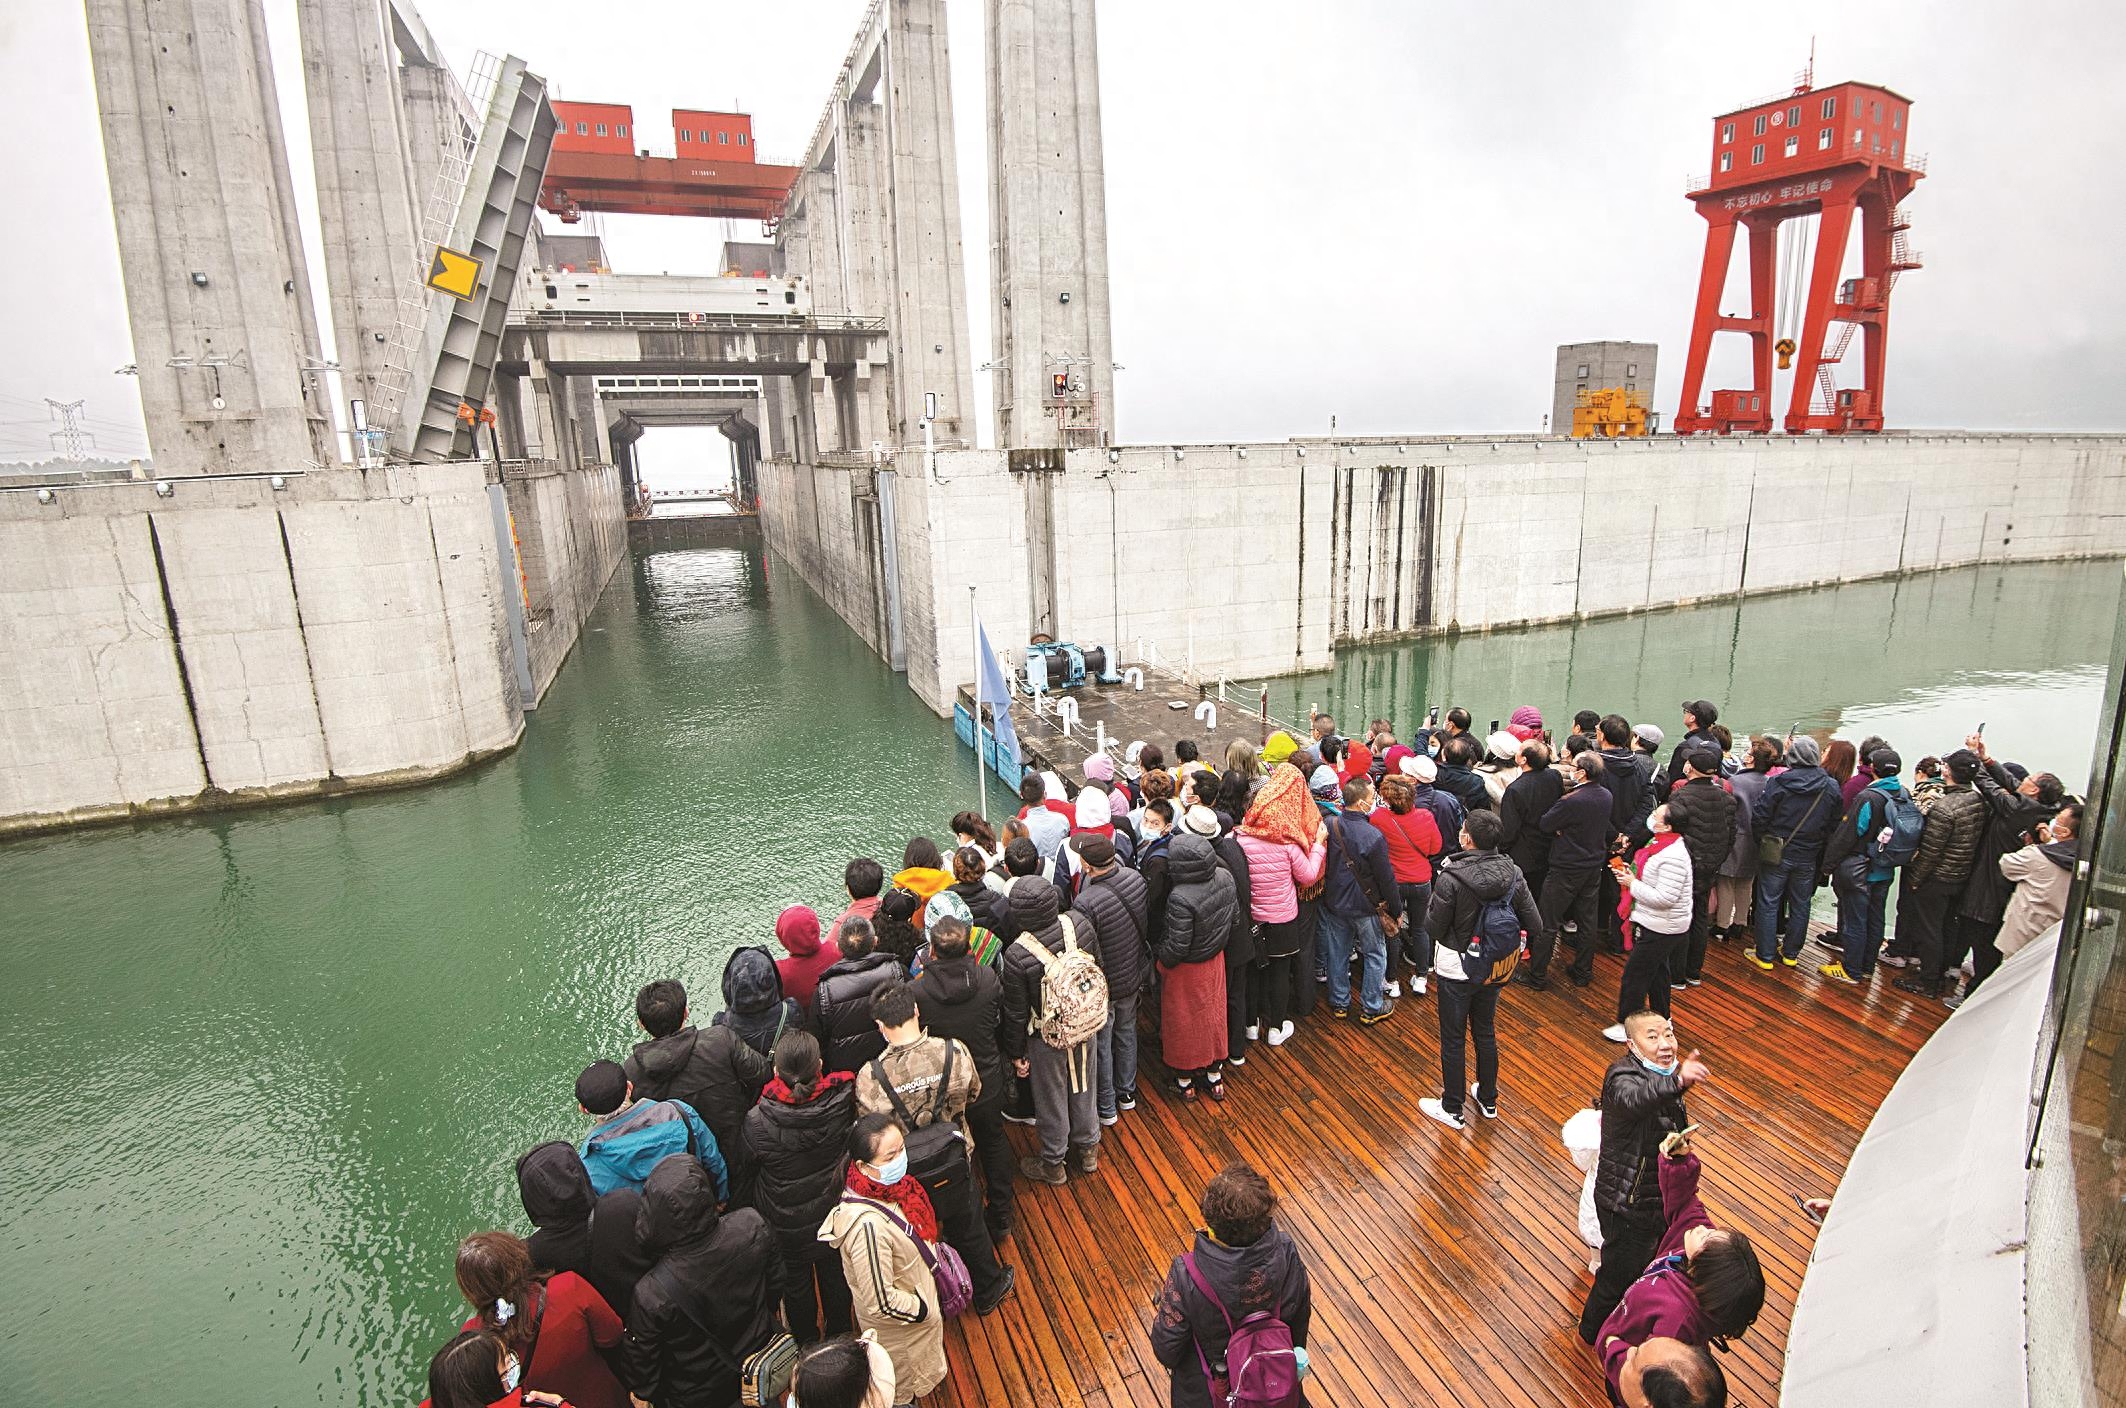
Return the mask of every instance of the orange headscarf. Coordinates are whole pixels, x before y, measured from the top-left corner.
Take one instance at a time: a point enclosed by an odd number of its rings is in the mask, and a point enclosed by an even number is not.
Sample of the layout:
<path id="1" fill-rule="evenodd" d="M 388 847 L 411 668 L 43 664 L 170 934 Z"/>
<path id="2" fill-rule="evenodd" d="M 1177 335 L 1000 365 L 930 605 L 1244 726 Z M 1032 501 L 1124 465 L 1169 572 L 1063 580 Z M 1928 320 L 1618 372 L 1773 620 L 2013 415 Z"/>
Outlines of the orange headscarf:
<path id="1" fill-rule="evenodd" d="M 1305 778 L 1291 763 L 1279 763 L 1246 813 L 1240 831 L 1272 842 L 1286 842 L 1310 850 L 1322 834 L 1323 822 L 1320 811 L 1310 795 Z"/>

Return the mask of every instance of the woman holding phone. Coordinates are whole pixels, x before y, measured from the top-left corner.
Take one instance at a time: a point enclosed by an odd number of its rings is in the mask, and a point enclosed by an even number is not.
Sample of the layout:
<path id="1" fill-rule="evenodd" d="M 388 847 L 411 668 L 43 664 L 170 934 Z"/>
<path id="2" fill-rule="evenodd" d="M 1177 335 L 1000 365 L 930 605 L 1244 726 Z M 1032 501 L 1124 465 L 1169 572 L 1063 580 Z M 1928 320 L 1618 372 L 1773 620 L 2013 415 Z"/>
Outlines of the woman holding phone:
<path id="1" fill-rule="evenodd" d="M 1610 1041 L 1626 1042 L 1625 1019 L 1645 1006 L 1665 1018 L 1670 1015 L 1670 980 L 1674 957 L 1690 930 L 1694 892 L 1692 861 L 1677 824 L 1679 816 L 1688 818 L 1688 798 L 1679 793 L 1676 800 L 1654 809 L 1647 820 L 1653 836 L 1627 868 L 1619 857 L 1613 864 L 1623 896 L 1618 913 L 1628 921 L 1629 951 L 1620 981 L 1615 1023 L 1603 1032 Z"/>

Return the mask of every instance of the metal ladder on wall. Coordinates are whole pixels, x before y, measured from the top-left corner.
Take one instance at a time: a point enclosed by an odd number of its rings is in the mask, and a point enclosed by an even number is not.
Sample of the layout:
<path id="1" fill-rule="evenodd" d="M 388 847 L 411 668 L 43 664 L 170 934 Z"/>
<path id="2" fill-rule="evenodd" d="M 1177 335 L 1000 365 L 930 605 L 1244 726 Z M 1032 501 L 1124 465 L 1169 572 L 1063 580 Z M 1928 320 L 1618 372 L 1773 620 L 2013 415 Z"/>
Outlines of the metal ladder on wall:
<path id="1" fill-rule="evenodd" d="M 476 142 L 488 116 L 499 77 L 501 59 L 484 51 L 477 53 L 465 84 L 450 78 L 457 120 L 440 155 L 439 167 L 424 201 L 421 227 L 422 245 L 402 275 L 397 299 L 395 323 L 384 356 L 384 371 L 378 382 L 378 403 L 369 408 L 369 424 L 382 443 L 388 443 L 400 430 L 413 389 L 414 367 L 431 321 L 433 293 L 426 284 L 433 247 L 449 245 L 469 179 Z M 367 467 L 375 454 L 365 445 L 358 461 Z"/>

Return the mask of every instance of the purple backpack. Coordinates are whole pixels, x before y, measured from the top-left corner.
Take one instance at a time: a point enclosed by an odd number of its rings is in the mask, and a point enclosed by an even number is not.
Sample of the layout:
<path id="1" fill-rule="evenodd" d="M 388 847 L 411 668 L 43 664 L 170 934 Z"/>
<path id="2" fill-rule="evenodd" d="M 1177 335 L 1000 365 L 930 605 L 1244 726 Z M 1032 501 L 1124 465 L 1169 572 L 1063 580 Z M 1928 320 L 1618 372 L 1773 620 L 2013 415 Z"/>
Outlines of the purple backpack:
<path id="1" fill-rule="evenodd" d="M 1198 1270 L 1192 1252 L 1184 1256 L 1185 1267 L 1198 1290 L 1217 1308 L 1228 1326 L 1229 1338 L 1221 1367 L 1225 1372 L 1216 1374 L 1198 1342 L 1198 1355 L 1215 1404 L 1224 1408 L 1295 1408 L 1301 1401 L 1299 1364 L 1290 1328 L 1281 1318 L 1281 1305 L 1251 1313 L 1235 1326 L 1229 1312 Z"/>
<path id="2" fill-rule="evenodd" d="M 910 1223 L 891 1205 L 849 1193 L 848 1200 L 878 1209 L 896 1223 L 913 1242 L 935 1282 L 941 1315 L 946 1319 L 955 1318 L 972 1307 L 973 1291 L 971 1274 L 964 1260 L 956 1250 L 943 1240 L 933 1244 L 916 1234 Z"/>

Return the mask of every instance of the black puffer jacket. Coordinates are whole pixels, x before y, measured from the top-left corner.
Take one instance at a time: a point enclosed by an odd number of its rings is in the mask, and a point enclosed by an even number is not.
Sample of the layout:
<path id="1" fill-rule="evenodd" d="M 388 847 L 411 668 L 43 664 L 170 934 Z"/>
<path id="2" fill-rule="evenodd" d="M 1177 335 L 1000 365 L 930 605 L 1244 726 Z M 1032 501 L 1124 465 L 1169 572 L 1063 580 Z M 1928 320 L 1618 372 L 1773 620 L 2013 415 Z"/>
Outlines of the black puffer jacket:
<path id="1" fill-rule="evenodd" d="M 1982 795 L 1972 787 L 1952 784 L 1944 788 L 1927 811 L 1917 852 L 1908 870 L 1911 884 L 1963 885 L 1975 868 L 1989 813 Z"/>
<path id="2" fill-rule="evenodd" d="M 808 1100 L 796 1104 L 771 1092 L 745 1117 L 744 1130 L 756 1164 L 754 1206 L 768 1224 L 784 1256 L 795 1261 L 815 1254 L 820 1225 L 839 1198 L 843 1183 L 844 1157 L 849 1133 L 857 1116 L 854 1081 L 843 1074 L 826 1075 Z"/>
<path id="3" fill-rule="evenodd" d="M 977 1108 L 989 1108 L 1005 1097 L 1012 1085 L 1005 1078 L 1000 1039 L 1003 1016 L 1002 981 L 995 969 L 977 962 L 970 954 L 954 958 L 931 960 L 911 985 L 923 1027 L 933 1036 L 959 1040 L 973 1057 L 981 1082 L 981 1094 L 975 1103 Z"/>
<path id="4" fill-rule="evenodd" d="M 642 1194 L 632 1187 L 617 1188 L 595 1199 L 588 1175 L 574 1146 L 555 1140 L 534 1147 L 517 1161 L 517 1179 L 526 1214 L 537 1230 L 526 1241 L 535 1265 L 552 1272 L 571 1271 L 587 1280 L 618 1314 L 631 1305 L 636 1284 L 654 1260 L 641 1246 L 636 1229 Z"/>
<path id="5" fill-rule="evenodd" d="M 627 1321 L 626 1380 L 633 1394 L 662 1408 L 725 1408 L 740 1401 L 738 1374 L 711 1345 L 719 1343 L 734 1362 L 763 1346 L 775 1329 L 782 1285 L 782 1260 L 767 1223 L 757 1211 L 742 1208 L 719 1218 L 712 1181 L 698 1160 L 677 1153 L 660 1162 L 647 1179 L 637 1225 L 644 1245 L 659 1258 L 638 1284 Z"/>
<path id="6" fill-rule="evenodd" d="M 727 961 L 721 985 L 726 1007 L 714 1020 L 715 1025 L 729 1027 L 756 1052 L 771 1059 L 774 1042 L 782 1031 L 802 1025 L 804 1019 L 800 1004 L 784 996 L 780 974 L 773 956 L 764 946 L 746 946 L 735 951 Z"/>
<path id="7" fill-rule="evenodd" d="M 1718 780 L 1710 777 L 1687 780 L 1670 795 L 1671 826 L 1682 832 L 1691 859 L 1695 887 L 1702 892 L 1711 888 L 1721 866 L 1726 862 L 1735 840 L 1739 802 Z"/>
<path id="8" fill-rule="evenodd" d="M 1231 931 L 1223 952 L 1230 972 L 1236 965 L 1255 963 L 1257 956 L 1250 881 L 1246 854 L 1230 828 L 1213 844 L 1218 864 L 1233 881 L 1236 900 Z"/>
<path id="9" fill-rule="evenodd" d="M 623 1066 L 637 1096 L 657 1100 L 679 1100 L 693 1107 L 715 1135 L 720 1149 L 729 1156 L 747 1111 L 754 1105 L 773 1070 L 768 1057 L 748 1046 L 733 1027 L 714 1026 L 704 1029 L 689 1027 L 665 1037 L 637 1044 Z"/>
<path id="10" fill-rule="evenodd" d="M 1141 874 L 1117 861 L 1104 874 L 1089 876 L 1075 901 L 1074 920 L 1090 919 L 1102 938 L 1100 960 L 1111 997 L 1119 998 L 1140 992 L 1145 982 L 1149 941 L 1146 882 Z"/>
<path id="11" fill-rule="evenodd" d="M 1642 1227 L 1660 1228 L 1665 1223 L 1658 1176 L 1659 1145 L 1666 1135 L 1686 1128 L 1689 1123 L 1683 1100 L 1683 1088 L 1677 1076 L 1654 1073 L 1628 1051 L 1607 1069 L 1601 1095 L 1602 1125 L 1595 1191 L 1596 1206 Z"/>
<path id="12" fill-rule="evenodd" d="M 1169 873 L 1172 885 L 1168 896 L 1166 922 L 1156 958 L 1167 968 L 1205 961 L 1221 955 L 1231 933 L 1236 899 L 1232 880 L 1217 863 L 1211 843 L 1199 835 L 1177 835 L 1169 850 Z"/>
<path id="13" fill-rule="evenodd" d="M 998 969 L 1002 980 L 1005 1014 L 1000 1036 L 1005 1057 L 1012 1060 L 1023 1059 L 1029 1038 L 1028 1023 L 1043 1011 L 1042 983 L 1045 971 L 1042 962 L 1016 942 L 1006 948 Z M 1052 954 L 1063 952 L 1065 945 L 1056 888 L 1040 876 L 1018 878 L 1009 895 L 1010 912 L 1021 938 L 1034 940 Z M 1096 923 L 1081 915 L 1071 915 L 1076 945 L 1098 958 L 1102 952 Z"/>
<path id="14" fill-rule="evenodd" d="M 956 883 L 948 888 L 966 903 L 972 916 L 973 924 L 1002 934 L 1003 930 L 999 927 L 1005 913 L 1002 897 L 981 880 Z"/>
<path id="15" fill-rule="evenodd" d="M 1548 859 L 1551 872 L 1562 874 L 1581 874 L 1598 869 L 1606 862 L 1609 837 L 1615 833 L 1614 811 L 1615 801 L 1600 784 L 1588 783 L 1574 786 L 1538 818 L 1537 825 L 1552 838 Z"/>
<path id="16" fill-rule="evenodd" d="M 1958 909 L 1962 916 L 1987 924 L 1999 924 L 2014 887 L 2000 871 L 2000 859 L 2026 844 L 2022 836 L 2052 816 L 2056 810 L 2018 792 L 2018 781 L 1999 763 L 1988 759 L 1974 783 L 1988 808 L 1988 817 L 1977 860 Z"/>
<path id="17" fill-rule="evenodd" d="M 875 951 L 860 958 L 839 960 L 822 973 L 815 991 L 812 1027 L 820 1042 L 825 1070 L 854 1072 L 885 1050 L 885 1041 L 871 1016 L 870 1005 L 872 994 L 886 983 L 906 976 L 893 954 Z"/>
<path id="18" fill-rule="evenodd" d="M 1485 905 L 1510 893 L 1520 926 L 1529 935 L 1540 932 L 1544 923 L 1525 878 L 1509 858 L 1495 851 L 1469 851 L 1443 862 L 1437 871 L 1426 921 L 1428 933 L 1436 944 L 1464 955 L 1469 950 Z M 1464 974 L 1469 980 L 1480 981 L 1489 974 Z"/>

